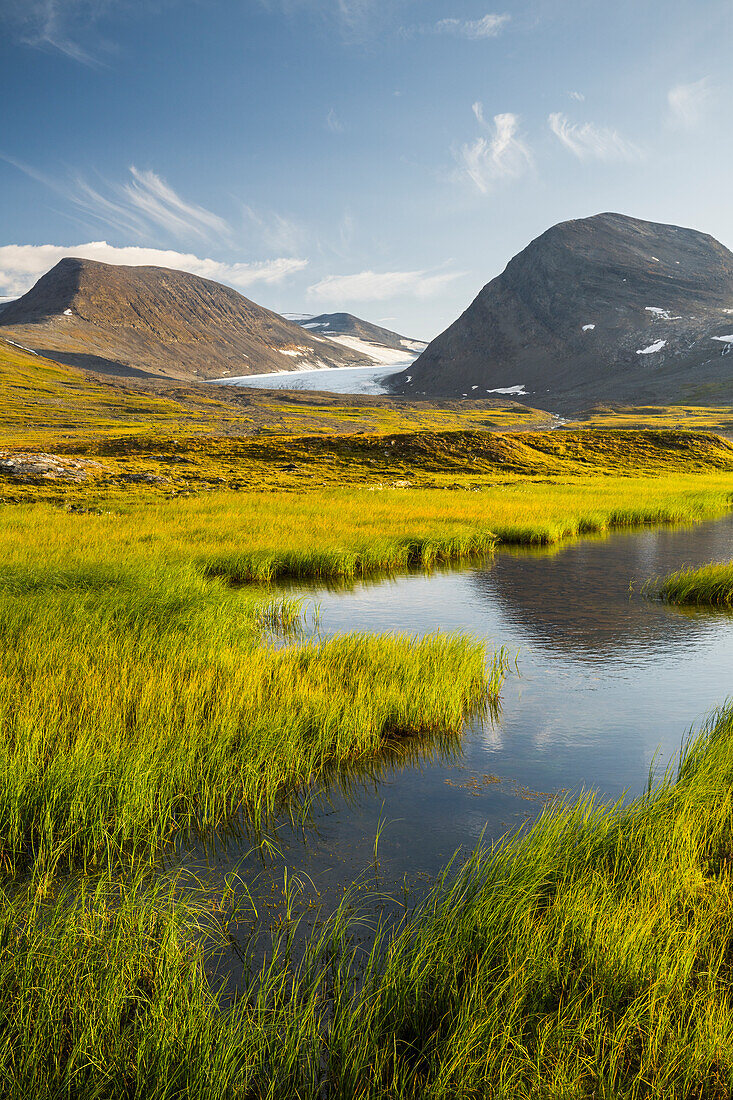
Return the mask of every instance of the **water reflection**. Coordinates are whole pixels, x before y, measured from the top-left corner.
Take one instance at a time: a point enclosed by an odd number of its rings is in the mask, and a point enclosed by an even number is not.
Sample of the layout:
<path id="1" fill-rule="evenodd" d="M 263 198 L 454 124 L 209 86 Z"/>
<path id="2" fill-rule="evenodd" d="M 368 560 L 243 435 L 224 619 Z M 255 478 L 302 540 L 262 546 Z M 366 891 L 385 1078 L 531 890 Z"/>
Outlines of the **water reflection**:
<path id="1" fill-rule="evenodd" d="M 535 643 L 566 654 L 578 661 L 620 660 L 630 650 L 638 656 L 647 650 L 659 659 L 661 649 L 690 643 L 691 619 L 697 632 L 714 628 L 714 618 L 701 611 L 681 613 L 666 606 L 632 597 L 650 577 L 663 574 L 684 564 L 696 565 L 733 556 L 733 525 L 726 521 L 685 530 L 657 529 L 615 535 L 605 541 L 581 541 L 549 555 L 502 553 L 491 570 L 477 570 L 471 579 L 478 594 L 501 609 L 502 616 L 527 643 Z"/>
<path id="2" fill-rule="evenodd" d="M 283 910 L 283 877 L 298 875 L 304 885 L 300 910 L 307 916 L 336 907 L 346 887 L 374 866 L 374 841 L 379 830 L 379 887 L 393 895 L 399 908 L 404 884 L 414 901 L 458 848 L 471 849 L 482 834 L 496 839 L 539 813 L 548 797 L 592 788 L 613 799 L 644 791 L 651 762 L 661 771 L 676 757 L 689 729 L 729 695 L 733 665 L 733 616 L 700 612 L 684 613 L 640 596 L 639 587 L 649 576 L 682 566 L 733 557 L 733 518 L 689 528 L 644 530 L 564 545 L 549 552 L 500 550 L 492 559 L 427 575 L 420 573 L 334 590 L 321 585 L 299 590 L 320 604 L 319 632 L 325 636 L 349 630 L 428 632 L 461 629 L 519 653 L 519 674 L 511 672 L 504 685 L 501 710 L 490 716 L 474 716 L 458 743 L 394 745 L 384 758 L 350 774 L 335 774 L 327 792 L 310 794 L 307 824 L 283 814 L 277 829 L 278 856 L 261 863 L 249 837 L 232 833 L 188 853 L 187 860 L 217 877 L 241 862 L 243 879 L 271 916 Z"/>

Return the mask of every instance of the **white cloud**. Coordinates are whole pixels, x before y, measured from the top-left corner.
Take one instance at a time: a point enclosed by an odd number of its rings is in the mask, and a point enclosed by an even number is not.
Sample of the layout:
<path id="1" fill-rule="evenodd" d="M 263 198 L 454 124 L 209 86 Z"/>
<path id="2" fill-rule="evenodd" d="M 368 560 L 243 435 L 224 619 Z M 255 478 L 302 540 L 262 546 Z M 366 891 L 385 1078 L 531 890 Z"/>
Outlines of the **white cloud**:
<path id="1" fill-rule="evenodd" d="M 104 192 L 78 176 L 68 181 L 58 180 L 10 157 L 3 157 L 7 162 L 60 195 L 88 217 L 128 234 L 150 238 L 151 232 L 162 230 L 167 234 L 184 241 L 194 239 L 209 241 L 230 237 L 230 228 L 225 220 L 203 207 L 186 201 L 164 180 L 152 170 L 140 170 L 133 166 L 129 168 L 131 179 L 121 184 L 103 183 Z"/>
<path id="2" fill-rule="evenodd" d="M 668 102 L 670 122 L 675 126 L 685 129 L 694 129 L 701 123 L 712 94 L 712 90 L 708 78 L 703 78 L 697 82 L 676 85 L 669 90 L 667 98 Z"/>
<path id="3" fill-rule="evenodd" d="M 447 272 L 433 273 L 423 270 L 410 271 L 397 271 L 380 273 L 369 271 L 340 276 L 328 276 L 308 288 L 308 295 L 325 302 L 344 303 L 350 301 L 382 301 L 398 296 L 412 296 L 423 299 L 438 295 L 451 282 L 464 276 L 465 272 Z"/>
<path id="4" fill-rule="evenodd" d="M 67 255 L 127 266 L 149 265 L 187 271 L 199 276 L 228 284 L 238 289 L 244 289 L 256 283 L 272 284 L 303 270 L 308 264 L 308 260 L 292 258 L 279 258 L 268 261 L 230 264 L 181 252 L 140 247 L 116 247 L 101 241 L 70 246 L 46 245 L 10 245 L 0 247 L 0 296 L 17 297 L 29 289 L 38 278 Z"/>
<path id="5" fill-rule="evenodd" d="M 570 98 L 578 102 L 582 102 L 585 101 L 585 95 L 578 91 L 572 91 L 568 94 Z"/>
<path id="6" fill-rule="evenodd" d="M 476 20 L 463 20 L 456 18 L 445 18 L 430 27 L 424 27 L 424 31 L 439 34 L 448 34 L 475 40 L 496 37 L 510 20 L 511 16 L 505 13 L 501 14 L 489 13 Z"/>
<path id="7" fill-rule="evenodd" d="M 596 126 L 591 123 L 571 123 L 566 116 L 558 112 L 549 115 L 548 122 L 550 129 L 566 148 L 581 160 L 595 159 L 608 162 L 615 161 L 631 161 L 639 158 L 643 155 L 641 150 L 613 129 Z"/>
<path id="8" fill-rule="evenodd" d="M 482 103 L 475 102 L 472 109 L 479 124 L 489 136 L 481 136 L 474 141 L 462 146 L 457 154 L 461 174 L 467 175 L 482 193 L 488 193 L 496 182 L 502 179 L 516 178 L 524 173 L 533 163 L 530 150 L 519 135 L 519 117 L 511 113 L 496 114 L 491 122 L 484 118 Z"/>
<path id="9" fill-rule="evenodd" d="M 333 133 L 343 133 L 346 127 L 337 114 L 334 108 L 331 106 L 326 119 L 326 128 Z"/>
<path id="10" fill-rule="evenodd" d="M 88 37 L 89 27 L 110 10 L 109 0 L 5 0 L 0 6 L 0 21 L 5 21 L 16 33 L 22 43 L 35 48 L 56 51 L 72 60 L 88 66 L 98 67 L 102 64 L 97 53 L 109 50 L 109 45 L 103 42 L 95 42 L 95 54 L 80 44 L 79 37 Z"/>
<path id="11" fill-rule="evenodd" d="M 115 46 L 102 38 L 96 29 L 106 16 L 124 10 L 125 15 L 147 16 L 178 0 L 0 0 L 0 24 L 5 23 L 15 38 L 25 45 L 44 50 L 57 51 L 72 60 L 93 67 L 101 67 L 106 63 L 100 58 L 114 53 Z"/>
<path id="12" fill-rule="evenodd" d="M 226 236 L 230 229 L 224 220 L 201 206 L 185 202 L 164 180 L 151 170 L 140 171 L 134 166 L 130 166 L 132 181 L 124 185 L 122 190 L 132 207 L 149 221 L 178 237 L 196 236 L 208 240 L 212 234 Z"/>

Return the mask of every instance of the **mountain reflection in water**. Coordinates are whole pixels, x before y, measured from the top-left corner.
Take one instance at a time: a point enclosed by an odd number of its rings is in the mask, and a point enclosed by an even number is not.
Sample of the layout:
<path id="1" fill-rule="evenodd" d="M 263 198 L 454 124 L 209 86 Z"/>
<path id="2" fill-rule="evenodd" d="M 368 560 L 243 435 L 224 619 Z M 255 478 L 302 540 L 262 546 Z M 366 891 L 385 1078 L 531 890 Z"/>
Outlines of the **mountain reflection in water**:
<path id="1" fill-rule="evenodd" d="M 733 517 L 688 528 L 646 529 L 571 543 L 547 551 L 503 550 L 490 559 L 428 574 L 416 573 L 335 591 L 315 586 L 297 590 L 320 604 L 319 633 L 324 636 L 346 631 L 398 631 L 417 634 L 461 629 L 518 653 L 517 668 L 506 679 L 498 712 L 472 718 L 459 743 L 394 754 L 380 766 L 339 778 L 313 807 L 311 824 L 304 829 L 283 816 L 275 837 L 281 854 L 261 867 L 250 851 L 252 839 L 232 834 L 215 845 L 190 851 L 187 860 L 198 870 L 217 876 L 237 865 L 266 912 L 278 912 L 283 904 L 279 889 L 285 871 L 304 882 L 303 909 L 309 919 L 314 904 L 331 911 L 354 878 L 374 871 L 374 842 L 379 829 L 377 885 L 397 897 L 405 880 L 415 900 L 458 848 L 472 849 L 482 834 L 488 842 L 532 819 L 553 795 L 591 789 L 612 800 L 644 791 L 652 761 L 657 772 L 672 765 L 690 728 L 725 701 L 733 685 L 733 615 L 716 612 L 685 612 L 642 597 L 640 587 L 649 577 L 688 564 L 733 558 Z"/>

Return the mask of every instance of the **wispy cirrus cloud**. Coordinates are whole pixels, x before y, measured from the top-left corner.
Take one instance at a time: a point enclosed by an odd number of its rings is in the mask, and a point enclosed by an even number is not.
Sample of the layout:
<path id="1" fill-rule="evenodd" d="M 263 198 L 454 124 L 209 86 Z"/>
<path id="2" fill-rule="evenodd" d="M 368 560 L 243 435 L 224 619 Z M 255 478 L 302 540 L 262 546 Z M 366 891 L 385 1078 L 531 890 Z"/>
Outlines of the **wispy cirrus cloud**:
<path id="1" fill-rule="evenodd" d="M 5 24 L 21 43 L 35 48 L 49 50 L 60 53 L 72 60 L 91 67 L 100 67 L 103 63 L 99 56 L 109 49 L 108 44 L 96 42 L 94 50 L 80 42 L 82 38 L 88 38 L 89 27 L 110 10 L 110 3 L 106 0 L 6 0 L 0 7 L 0 24 Z"/>
<path id="2" fill-rule="evenodd" d="M 0 297 L 16 297 L 26 292 L 38 278 L 67 255 L 127 266 L 154 266 L 182 270 L 244 290 L 257 283 L 273 284 L 302 271 L 309 262 L 303 259 L 285 258 L 249 263 L 227 263 L 182 252 L 141 247 L 114 247 L 103 240 L 66 246 L 48 244 L 38 245 L 12 245 L 0 247 Z"/>
<path id="3" fill-rule="evenodd" d="M 584 161 L 593 159 L 607 162 L 620 161 L 631 161 L 643 158 L 643 150 L 625 138 L 616 130 L 591 123 L 571 123 L 564 114 L 557 112 L 549 115 L 548 122 L 549 128 L 567 150 L 579 159 Z"/>
<path id="4" fill-rule="evenodd" d="M 187 202 L 157 174 L 150 170 L 139 170 L 132 165 L 129 170 L 133 179 L 124 185 L 122 191 L 133 210 L 137 211 L 148 221 L 181 238 L 192 236 L 208 239 L 213 235 L 227 236 L 230 228 L 223 219 L 203 207 Z"/>
<path id="5" fill-rule="evenodd" d="M 154 233 L 162 233 L 180 240 L 220 241 L 230 236 L 231 228 L 224 219 L 203 207 L 185 200 L 159 175 L 151 170 L 140 170 L 133 165 L 129 167 L 130 179 L 121 184 L 102 183 L 95 186 L 79 175 L 64 179 L 51 176 L 11 157 L 1 157 L 7 162 L 61 196 L 87 217 L 119 231 L 147 237 Z"/>
<path id="6" fill-rule="evenodd" d="M 273 211 L 259 211 L 246 204 L 243 209 L 245 239 L 268 251 L 292 255 L 303 251 L 308 241 L 309 234 L 302 225 Z"/>
<path id="7" fill-rule="evenodd" d="M 327 115 L 325 124 L 327 129 L 332 133 L 337 134 L 343 133 L 346 129 L 345 125 L 336 112 L 335 108 L 331 107 Z"/>
<path id="8" fill-rule="evenodd" d="M 400 296 L 408 296 L 423 299 L 440 294 L 448 284 L 464 276 L 466 272 L 454 271 L 432 272 L 428 270 L 377 272 L 368 270 L 353 274 L 328 276 L 308 288 L 308 295 L 323 302 L 338 303 L 357 301 L 382 301 Z"/>
<path id="9" fill-rule="evenodd" d="M 270 11 L 283 13 L 288 15 L 301 9 L 332 29 L 336 26 L 344 38 L 357 40 L 364 36 L 368 36 L 375 28 L 383 28 L 386 14 L 384 2 L 379 0 L 259 0 L 261 6 Z"/>
<path id="10" fill-rule="evenodd" d="M 481 193 L 488 194 L 498 181 L 520 177 L 533 163 L 531 151 L 520 134 L 519 128 L 520 120 L 516 114 L 510 113 L 496 114 L 491 121 L 485 118 L 482 104 L 476 101 L 471 109 L 484 133 L 472 142 L 462 145 L 456 154 L 460 175 L 469 178 Z"/>
<path id="11" fill-rule="evenodd" d="M 695 82 L 677 84 L 669 90 L 667 97 L 669 112 L 669 120 L 673 126 L 682 129 L 695 130 L 702 122 L 709 104 L 712 98 L 712 88 L 709 78 L 705 77 Z"/>
<path id="12" fill-rule="evenodd" d="M 474 20 L 469 20 L 454 18 L 444 18 L 432 25 L 421 27 L 423 33 L 445 34 L 468 39 L 477 40 L 497 37 L 512 18 L 508 13 L 499 14 L 495 13 L 490 13 Z"/>

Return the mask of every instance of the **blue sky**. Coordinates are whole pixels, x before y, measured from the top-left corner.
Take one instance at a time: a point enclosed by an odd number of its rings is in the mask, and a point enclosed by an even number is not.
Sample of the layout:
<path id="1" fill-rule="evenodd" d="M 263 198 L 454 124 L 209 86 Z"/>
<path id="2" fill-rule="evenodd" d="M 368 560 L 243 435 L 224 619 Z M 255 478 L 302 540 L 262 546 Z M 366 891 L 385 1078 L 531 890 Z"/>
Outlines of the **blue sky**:
<path id="1" fill-rule="evenodd" d="M 20 294 L 65 253 L 112 261 L 181 267 L 229 283 L 254 300 L 279 311 L 318 313 L 346 309 L 413 337 L 430 338 L 452 321 L 517 251 L 554 222 L 608 210 L 701 228 L 733 248 L 731 105 L 733 101 L 733 0 L 516 0 L 494 7 L 476 0 L 0 0 L 0 297 Z"/>

